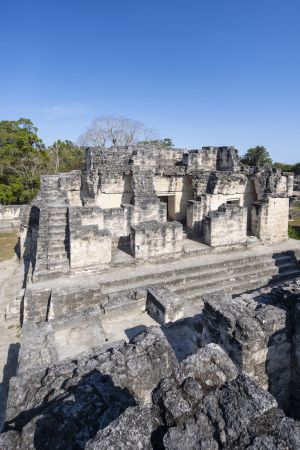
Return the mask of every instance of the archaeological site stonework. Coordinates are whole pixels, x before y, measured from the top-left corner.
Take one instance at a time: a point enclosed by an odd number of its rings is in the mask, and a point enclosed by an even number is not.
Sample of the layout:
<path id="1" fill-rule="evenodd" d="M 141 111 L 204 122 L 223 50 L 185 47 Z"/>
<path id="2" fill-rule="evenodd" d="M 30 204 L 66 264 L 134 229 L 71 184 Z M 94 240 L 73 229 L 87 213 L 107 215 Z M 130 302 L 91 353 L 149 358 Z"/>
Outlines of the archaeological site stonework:
<path id="1" fill-rule="evenodd" d="M 17 209 L 13 207 L 3 210 L 3 229 L 20 227 L 20 255 L 24 268 L 24 279 L 17 296 L 6 310 L 7 326 L 21 326 L 21 344 L 15 376 L 10 379 L 3 430 L 0 434 L 0 449 L 15 450 L 37 449 L 76 450 L 200 449 L 204 450 L 300 450 L 300 244 L 288 237 L 289 204 L 293 191 L 293 176 L 271 167 L 250 167 L 242 165 L 237 151 L 234 147 L 207 147 L 190 151 L 149 144 L 123 148 L 87 148 L 85 170 L 42 177 L 40 192 L 30 205 Z"/>

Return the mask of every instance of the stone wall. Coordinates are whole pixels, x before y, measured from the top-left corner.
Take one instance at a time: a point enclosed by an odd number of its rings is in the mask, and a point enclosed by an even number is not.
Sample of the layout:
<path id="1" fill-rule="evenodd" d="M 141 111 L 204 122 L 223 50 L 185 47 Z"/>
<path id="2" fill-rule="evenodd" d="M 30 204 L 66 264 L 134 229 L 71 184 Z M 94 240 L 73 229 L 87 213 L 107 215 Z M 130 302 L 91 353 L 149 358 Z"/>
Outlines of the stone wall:
<path id="1" fill-rule="evenodd" d="M 89 224 L 89 220 L 93 222 L 98 220 L 103 223 L 103 214 L 100 209 L 88 210 L 81 208 L 69 208 L 69 215 L 70 239 L 70 266 L 72 269 L 77 268 L 81 268 L 91 266 L 103 267 L 111 261 L 112 238 L 109 229 L 99 229 L 99 225 L 95 224 Z"/>
<path id="2" fill-rule="evenodd" d="M 0 205 L 0 232 L 8 232 L 18 230 L 20 226 L 21 221 L 20 220 L 21 208 L 23 208 L 19 205 Z"/>
<path id="3" fill-rule="evenodd" d="M 265 202 L 255 202 L 252 207 L 252 233 L 260 239 L 266 241 L 276 242 L 288 239 L 288 228 L 289 206 L 289 197 L 276 197 L 270 196 Z"/>
<path id="4" fill-rule="evenodd" d="M 182 251 L 182 224 L 175 222 L 164 223 L 150 222 L 146 222 L 135 226 L 131 226 L 130 243 L 132 253 L 136 259 L 146 260 L 149 258 L 155 258 L 168 255 L 170 256 L 178 254 Z"/>
<path id="5" fill-rule="evenodd" d="M 204 329 L 203 334 L 205 343 L 212 342 L 220 344 L 227 353 L 240 369 L 250 376 L 262 387 L 269 390 L 276 398 L 281 408 L 288 410 L 289 404 L 291 373 L 291 339 L 289 331 L 286 325 L 287 316 L 285 311 L 270 305 L 259 305 L 251 298 L 242 297 L 234 299 L 227 293 L 205 295 L 203 299 L 204 303 L 203 318 Z"/>
<path id="6" fill-rule="evenodd" d="M 228 245 L 245 242 L 247 238 L 247 209 L 242 207 L 233 207 L 225 205 L 221 205 L 217 211 L 210 212 L 203 220 L 203 241 L 208 245 L 215 247 L 215 246 Z"/>
<path id="7" fill-rule="evenodd" d="M 111 231 L 111 233 L 114 238 L 118 238 L 130 234 L 126 230 L 126 215 L 124 207 L 116 208 L 104 209 L 103 212 L 104 222 L 103 227 Z"/>

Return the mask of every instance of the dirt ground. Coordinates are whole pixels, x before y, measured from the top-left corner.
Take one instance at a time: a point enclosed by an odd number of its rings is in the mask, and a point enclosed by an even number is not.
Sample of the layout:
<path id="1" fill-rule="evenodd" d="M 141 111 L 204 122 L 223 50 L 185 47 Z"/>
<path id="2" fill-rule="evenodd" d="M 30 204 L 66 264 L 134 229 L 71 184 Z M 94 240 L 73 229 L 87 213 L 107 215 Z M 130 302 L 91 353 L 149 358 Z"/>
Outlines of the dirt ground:
<path id="1" fill-rule="evenodd" d="M 295 219 L 290 221 L 289 222 L 290 225 L 300 227 L 300 218 Z"/>
<path id="2" fill-rule="evenodd" d="M 5 233 L 0 233 L 0 262 L 4 261 L 9 260 L 15 256 L 16 252 L 16 251 L 18 243 L 18 233 L 16 232 L 7 232 Z"/>

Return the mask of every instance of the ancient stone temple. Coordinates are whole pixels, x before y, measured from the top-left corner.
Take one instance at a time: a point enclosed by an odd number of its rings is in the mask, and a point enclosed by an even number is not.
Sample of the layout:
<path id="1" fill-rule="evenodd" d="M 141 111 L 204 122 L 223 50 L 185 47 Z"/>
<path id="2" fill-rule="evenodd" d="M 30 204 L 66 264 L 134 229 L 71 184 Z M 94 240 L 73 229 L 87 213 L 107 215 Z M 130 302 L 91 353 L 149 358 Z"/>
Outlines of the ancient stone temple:
<path id="1" fill-rule="evenodd" d="M 147 260 L 160 257 L 181 257 L 184 237 L 193 238 L 211 247 L 228 246 L 247 243 L 251 237 L 268 242 L 277 242 L 287 239 L 287 229 L 289 198 L 293 189 L 293 177 L 274 169 L 241 167 L 237 150 L 231 147 L 206 147 L 201 150 L 186 151 L 178 149 L 158 148 L 145 145 L 140 147 L 103 149 L 91 148 L 86 151 L 86 167 L 83 173 L 76 171 L 66 174 L 42 177 L 41 191 L 30 212 L 31 216 L 23 221 L 23 247 L 36 245 L 28 242 L 28 235 L 32 236 L 32 228 L 38 229 L 36 258 L 32 267 L 34 280 L 48 278 L 77 269 L 108 267 L 111 261 L 114 247 L 127 247 L 131 255 L 138 260 Z"/>
<path id="2" fill-rule="evenodd" d="M 272 168 L 245 167 L 241 163 L 234 147 L 210 147 L 189 151 L 146 145 L 131 148 L 87 148 L 85 170 L 42 177 L 40 193 L 30 206 L 22 210 L 20 242 L 25 271 L 23 288 L 6 313 L 7 322 L 22 325 L 22 335 L 16 375 L 11 379 L 4 428 L 0 436 L 0 447 L 8 450 L 47 449 L 191 450 L 282 449 L 298 450 L 300 446 L 300 342 L 299 338 L 300 282 L 300 244 L 287 236 L 289 199 L 293 191 L 293 176 Z"/>

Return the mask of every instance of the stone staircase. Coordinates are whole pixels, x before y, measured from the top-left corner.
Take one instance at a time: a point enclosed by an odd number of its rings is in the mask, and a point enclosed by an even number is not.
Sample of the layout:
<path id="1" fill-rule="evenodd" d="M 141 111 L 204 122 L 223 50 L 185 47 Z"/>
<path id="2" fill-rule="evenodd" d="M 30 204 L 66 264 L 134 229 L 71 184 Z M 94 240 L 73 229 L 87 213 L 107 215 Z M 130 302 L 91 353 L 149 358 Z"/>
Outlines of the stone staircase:
<path id="1" fill-rule="evenodd" d="M 50 206 L 67 205 L 68 201 L 66 194 L 60 190 L 60 175 L 52 175 L 50 176 L 43 176 L 41 179 L 41 198 L 45 206 Z"/>
<path id="2" fill-rule="evenodd" d="M 108 294 L 137 288 L 149 285 L 155 285 L 160 284 L 164 285 L 183 298 L 193 301 L 208 293 L 217 292 L 223 290 L 233 293 L 240 293 L 249 291 L 268 284 L 273 284 L 298 277 L 300 277 L 300 268 L 298 260 L 300 259 L 300 252 L 285 251 L 277 254 L 268 253 L 252 256 L 236 257 L 220 259 L 216 263 L 205 264 L 199 259 L 199 264 L 189 265 L 182 260 L 182 267 L 175 269 L 169 269 L 169 264 L 165 264 L 166 270 L 154 271 L 146 275 L 133 272 L 130 276 L 117 278 L 113 282 L 104 280 L 101 283 L 101 294 L 104 296 Z"/>
<path id="3" fill-rule="evenodd" d="M 38 240 L 37 263 L 35 271 L 33 275 L 33 280 L 36 281 L 47 278 L 53 278 L 66 273 L 70 270 L 69 261 L 69 241 L 68 218 L 68 208 L 65 206 L 56 206 L 52 205 L 41 211 L 39 231 Z"/>
<path id="4" fill-rule="evenodd" d="M 46 175 L 41 177 L 41 188 L 38 197 L 38 201 L 40 205 L 40 217 L 37 247 L 37 262 L 33 276 L 33 281 L 38 281 L 42 279 L 53 278 L 62 274 L 66 273 L 70 270 L 69 261 L 69 239 L 68 218 L 68 200 L 66 195 L 60 188 L 60 175 L 54 175 L 48 176 Z"/>
<path id="5" fill-rule="evenodd" d="M 69 270 L 69 260 L 68 256 L 69 252 L 69 235 L 67 219 L 67 208 L 61 207 L 59 208 L 50 208 L 48 231 L 49 232 L 48 239 L 48 263 L 47 267 L 49 271 L 55 271 L 64 272 Z"/>

